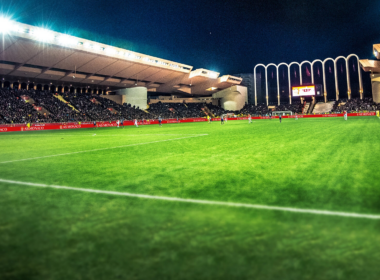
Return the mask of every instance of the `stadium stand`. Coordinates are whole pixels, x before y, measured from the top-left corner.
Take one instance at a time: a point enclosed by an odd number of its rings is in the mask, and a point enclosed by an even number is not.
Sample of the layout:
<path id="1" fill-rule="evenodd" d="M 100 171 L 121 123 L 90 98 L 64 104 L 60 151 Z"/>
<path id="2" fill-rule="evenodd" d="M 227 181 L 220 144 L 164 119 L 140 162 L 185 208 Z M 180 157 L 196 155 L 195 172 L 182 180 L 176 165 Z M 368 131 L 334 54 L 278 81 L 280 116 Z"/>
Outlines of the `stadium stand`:
<path id="1" fill-rule="evenodd" d="M 59 95 L 50 91 L 5 89 L 0 89 L 0 124 L 33 123 L 54 123 L 99 121 L 132 120 L 134 119 L 141 120 L 157 119 L 160 115 L 162 119 L 177 118 L 197 118 L 209 115 L 213 117 L 219 117 L 227 113 L 232 113 L 239 116 L 246 116 L 249 114 L 253 116 L 267 116 L 272 110 L 277 111 L 291 111 L 295 113 L 301 114 L 303 109 L 303 104 L 299 103 L 291 104 L 282 104 L 270 109 L 265 103 L 257 105 L 247 104 L 239 111 L 233 112 L 227 111 L 220 107 L 212 104 L 200 103 L 157 103 L 151 104 L 147 110 L 141 110 L 129 104 L 119 104 L 112 100 L 88 93 L 73 93 L 67 92 Z M 317 103 L 313 113 L 340 113 L 344 111 L 350 112 L 369 111 L 380 110 L 380 105 L 373 102 L 372 98 L 359 99 L 342 100 L 325 103 Z"/>
<path id="2" fill-rule="evenodd" d="M 101 105 L 104 109 L 109 109 L 107 110 L 113 109 L 111 110 L 117 113 L 112 116 L 114 120 L 122 118 L 128 120 L 139 119 L 137 120 L 148 119 L 152 119 L 153 117 L 152 115 L 132 106 L 129 104 L 125 104 L 121 105 L 111 100 L 97 96 L 98 95 L 94 95 L 90 98 L 95 98 Z"/>
<path id="3" fill-rule="evenodd" d="M 261 104 L 257 104 L 259 105 L 255 106 L 252 104 L 245 104 L 245 105 L 240 111 L 241 114 L 246 115 L 251 114 L 249 115 L 256 116 L 264 116 L 268 114 L 269 114 L 270 110 L 269 110 L 267 105 L 263 103 Z"/>
<path id="4" fill-rule="evenodd" d="M 190 118 L 205 117 L 206 114 L 204 109 L 206 105 L 203 103 L 187 103 L 189 104 L 181 103 L 163 103 L 159 102 L 150 105 L 148 111 L 149 112 L 156 117 L 160 116 L 163 118 Z"/>
<path id="5" fill-rule="evenodd" d="M 362 100 L 358 98 L 357 99 L 353 99 L 347 100 L 345 99 L 337 101 L 334 105 L 331 112 L 338 113 L 340 113 L 346 111 L 349 113 L 352 113 L 362 111 L 370 111 L 379 110 L 380 108 L 380 104 L 376 104 L 373 100 L 372 98 L 365 98 Z"/>
<path id="6" fill-rule="evenodd" d="M 212 117 L 219 117 L 226 113 L 227 113 L 227 111 L 220 107 L 212 104 L 207 104 L 207 108 L 208 108 L 210 112 Z"/>
<path id="7" fill-rule="evenodd" d="M 25 92 L 16 90 L 10 90 L 0 89 L 0 114 L 3 122 L 8 123 L 27 123 L 31 122 L 35 123 L 42 122 L 53 122 L 54 120 L 49 117 L 39 113 L 32 104 L 28 103 L 28 100 L 23 98 Z"/>
<path id="8" fill-rule="evenodd" d="M 92 121 L 87 115 L 79 113 L 57 98 L 53 96 L 53 94 L 49 91 L 38 91 L 30 90 L 23 93 L 32 98 L 37 105 L 42 107 L 47 110 L 50 114 L 49 113 L 50 118 L 57 122 L 66 122 L 87 121 Z"/>
<path id="9" fill-rule="evenodd" d="M 298 113 L 298 114 L 302 112 L 302 107 L 303 107 L 301 103 L 295 103 L 291 104 L 283 104 L 276 106 L 276 111 L 292 111 L 294 113 Z"/>

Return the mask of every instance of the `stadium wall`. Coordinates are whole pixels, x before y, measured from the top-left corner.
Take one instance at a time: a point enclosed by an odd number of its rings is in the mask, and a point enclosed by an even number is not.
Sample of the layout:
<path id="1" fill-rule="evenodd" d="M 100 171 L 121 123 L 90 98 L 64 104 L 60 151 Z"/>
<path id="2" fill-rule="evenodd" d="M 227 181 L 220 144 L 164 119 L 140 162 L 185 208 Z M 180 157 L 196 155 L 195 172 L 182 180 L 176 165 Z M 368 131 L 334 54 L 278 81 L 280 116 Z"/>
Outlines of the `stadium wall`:
<path id="1" fill-rule="evenodd" d="M 68 123 L 66 124 L 53 123 L 49 124 L 37 124 L 32 126 L 28 128 L 23 124 L 16 125 L 10 126 L 4 125 L 0 125 L 0 132 L 30 131 L 56 130 L 59 129 L 71 129 L 90 128 L 94 128 L 93 123 L 85 123 L 81 124 L 77 123 Z M 205 122 L 208 120 L 205 118 L 190 118 L 188 119 L 182 119 L 177 121 L 177 119 L 169 119 L 161 121 L 163 124 L 178 123 Z M 338 117 L 343 117 L 345 114 L 320 114 L 318 115 L 297 115 L 298 118 L 315 118 Z M 368 113 L 349 113 L 348 115 L 349 117 L 372 116 L 376 116 L 376 112 L 370 112 Z M 116 127 L 117 125 L 115 121 L 113 122 L 98 122 L 97 127 Z M 150 121 L 142 121 L 138 122 L 138 125 L 153 125 L 158 124 L 158 120 L 152 120 Z M 134 126 L 134 121 L 124 121 L 124 126 Z M 230 118 L 227 120 L 247 120 L 247 117 L 240 117 L 238 118 Z M 252 119 L 268 119 L 270 118 L 265 116 L 263 117 L 252 117 Z M 297 116 L 293 115 L 291 116 L 284 116 L 281 118 L 294 118 Z M 220 118 L 213 118 L 212 121 L 220 121 Z M 278 117 L 276 116 L 271 119 L 278 119 Z"/>
<path id="2" fill-rule="evenodd" d="M 123 101 L 124 103 L 128 103 L 139 108 L 143 110 L 147 109 L 147 88 L 145 87 L 135 87 L 133 88 L 128 88 L 122 89 L 115 91 L 117 95 L 123 95 L 124 97 Z"/>

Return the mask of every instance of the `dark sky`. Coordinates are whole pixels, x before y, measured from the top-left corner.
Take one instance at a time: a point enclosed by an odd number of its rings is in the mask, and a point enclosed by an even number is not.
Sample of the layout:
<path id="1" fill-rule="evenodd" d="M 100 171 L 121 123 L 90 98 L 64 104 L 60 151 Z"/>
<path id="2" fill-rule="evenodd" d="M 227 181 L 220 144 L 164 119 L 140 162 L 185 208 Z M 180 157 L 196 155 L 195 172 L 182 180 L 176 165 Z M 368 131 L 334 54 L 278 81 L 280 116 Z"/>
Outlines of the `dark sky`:
<path id="1" fill-rule="evenodd" d="M 257 63 L 273 63 L 321 59 L 354 53 L 363 58 L 372 58 L 372 44 L 380 42 L 380 1 L 357 0 L 272 0 L 234 0 L 215 1 L 205 0 L 177 1 L 127 0 L 104 1 L 100 0 L 67 0 L 63 1 L 45 0 L 1 0 L 2 14 L 11 15 L 13 19 L 25 23 L 39 26 L 43 25 L 56 31 L 65 32 L 110 44 L 123 47 L 127 46 L 132 50 L 190 65 L 196 68 L 205 68 L 227 74 L 250 72 Z"/>

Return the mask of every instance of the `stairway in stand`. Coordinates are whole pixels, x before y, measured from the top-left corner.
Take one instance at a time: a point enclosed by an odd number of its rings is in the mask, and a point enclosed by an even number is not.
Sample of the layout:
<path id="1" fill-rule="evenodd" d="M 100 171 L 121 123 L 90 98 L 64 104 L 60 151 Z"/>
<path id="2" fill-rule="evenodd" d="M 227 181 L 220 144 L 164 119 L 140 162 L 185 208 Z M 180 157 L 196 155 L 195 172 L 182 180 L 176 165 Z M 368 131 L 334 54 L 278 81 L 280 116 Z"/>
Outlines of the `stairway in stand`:
<path id="1" fill-rule="evenodd" d="M 302 114 L 306 114 L 307 113 L 310 106 L 310 103 L 306 103 L 306 104 L 303 109 Z"/>
<path id="2" fill-rule="evenodd" d="M 203 109 L 204 109 L 205 114 L 211 116 L 211 117 L 215 117 L 214 114 L 213 115 L 209 108 L 205 105 Z"/>

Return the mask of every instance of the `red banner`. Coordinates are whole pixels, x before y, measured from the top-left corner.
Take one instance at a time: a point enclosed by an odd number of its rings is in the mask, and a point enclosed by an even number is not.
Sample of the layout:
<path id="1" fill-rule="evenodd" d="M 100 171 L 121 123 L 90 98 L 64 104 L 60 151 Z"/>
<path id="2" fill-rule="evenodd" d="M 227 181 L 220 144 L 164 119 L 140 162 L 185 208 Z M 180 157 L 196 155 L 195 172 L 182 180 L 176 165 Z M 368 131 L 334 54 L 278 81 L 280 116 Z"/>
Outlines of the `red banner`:
<path id="1" fill-rule="evenodd" d="M 91 128 L 95 127 L 93 123 L 86 122 L 81 124 L 77 123 L 71 123 L 61 124 L 57 123 L 43 124 L 32 124 L 29 129 L 25 124 L 9 125 L 0 125 L 0 132 L 27 131 L 51 130 L 62 129 L 68 129 Z M 162 124 L 184 123 L 195 122 L 205 122 L 208 120 L 205 118 L 189 118 L 187 119 L 171 119 L 163 120 Z M 339 117 L 343 117 L 345 114 L 319 114 L 317 115 L 297 115 L 298 118 L 308 118 Z M 97 127 L 117 127 L 116 121 L 111 122 L 97 122 Z M 349 113 L 348 115 L 349 117 L 358 116 L 376 116 L 376 112 L 370 112 L 368 113 Z M 145 120 L 143 121 L 139 121 L 137 125 L 148 125 L 159 124 L 158 120 L 151 120 L 149 121 Z M 240 117 L 236 118 L 228 118 L 228 121 L 237 120 L 247 120 L 249 117 Z M 124 121 L 124 126 L 130 126 L 134 125 L 134 121 Z M 261 117 L 252 117 L 252 119 L 270 119 L 266 116 Z M 283 118 L 295 118 L 295 114 L 290 116 L 283 116 Z M 220 118 L 212 118 L 212 121 L 220 121 Z M 278 116 L 274 116 L 273 119 L 278 119 Z"/>

